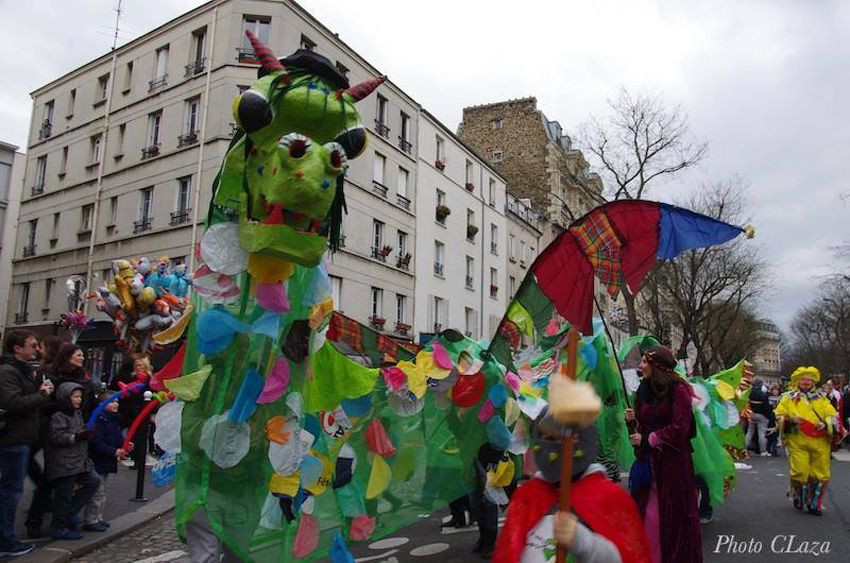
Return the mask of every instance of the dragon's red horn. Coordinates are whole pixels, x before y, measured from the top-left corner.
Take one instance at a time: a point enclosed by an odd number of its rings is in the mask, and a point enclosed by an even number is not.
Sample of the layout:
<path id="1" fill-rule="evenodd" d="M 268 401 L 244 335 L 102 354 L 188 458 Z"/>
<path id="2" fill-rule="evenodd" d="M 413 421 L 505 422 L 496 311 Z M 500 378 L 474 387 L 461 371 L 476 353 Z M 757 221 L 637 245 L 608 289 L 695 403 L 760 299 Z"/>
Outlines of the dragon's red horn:
<path id="1" fill-rule="evenodd" d="M 348 94 L 356 101 L 362 100 L 370 94 L 381 84 L 388 78 L 385 76 L 381 76 L 368 80 L 344 90 Z"/>
<path id="2" fill-rule="evenodd" d="M 254 50 L 255 57 L 261 62 L 262 67 L 271 72 L 274 71 L 285 71 L 285 67 L 280 62 L 271 50 L 258 39 L 250 30 L 246 30 L 245 32 Z"/>

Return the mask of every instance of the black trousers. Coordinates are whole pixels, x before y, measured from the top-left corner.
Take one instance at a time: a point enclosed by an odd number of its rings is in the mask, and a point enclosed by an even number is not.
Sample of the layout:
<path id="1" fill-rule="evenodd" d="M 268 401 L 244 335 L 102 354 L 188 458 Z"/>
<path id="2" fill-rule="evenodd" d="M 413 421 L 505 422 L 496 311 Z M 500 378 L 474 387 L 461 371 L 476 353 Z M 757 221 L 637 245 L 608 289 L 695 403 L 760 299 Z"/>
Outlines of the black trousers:
<path id="1" fill-rule="evenodd" d="M 36 455 L 41 448 L 39 444 L 31 446 L 27 472 L 29 477 L 35 485 L 35 489 L 33 495 L 26 519 L 26 526 L 38 528 L 42 526 L 44 513 L 52 511 L 52 497 L 53 487 L 51 482 L 46 478 L 46 474 L 36 458 Z"/>

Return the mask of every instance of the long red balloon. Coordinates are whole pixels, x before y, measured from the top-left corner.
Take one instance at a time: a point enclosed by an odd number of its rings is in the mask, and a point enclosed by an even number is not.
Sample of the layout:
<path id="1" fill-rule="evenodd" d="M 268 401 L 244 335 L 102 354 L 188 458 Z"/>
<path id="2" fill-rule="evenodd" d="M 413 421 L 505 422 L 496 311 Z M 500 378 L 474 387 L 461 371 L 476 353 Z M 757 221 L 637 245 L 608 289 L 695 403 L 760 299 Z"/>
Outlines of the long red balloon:
<path id="1" fill-rule="evenodd" d="M 125 451 L 127 451 L 131 442 L 133 437 L 144 419 L 148 417 L 159 403 L 158 401 L 154 399 L 146 406 L 134 420 L 129 430 L 122 446 Z"/>

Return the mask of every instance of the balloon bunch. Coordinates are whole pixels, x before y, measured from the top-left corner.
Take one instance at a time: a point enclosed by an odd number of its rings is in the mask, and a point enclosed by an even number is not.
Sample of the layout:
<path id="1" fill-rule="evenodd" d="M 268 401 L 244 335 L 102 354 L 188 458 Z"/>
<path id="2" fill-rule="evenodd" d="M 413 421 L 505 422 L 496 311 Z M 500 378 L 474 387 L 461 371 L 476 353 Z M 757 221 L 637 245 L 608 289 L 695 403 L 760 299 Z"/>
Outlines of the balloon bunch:
<path id="1" fill-rule="evenodd" d="M 70 331 L 73 343 L 76 343 L 79 336 L 83 331 L 91 329 L 95 327 L 95 322 L 93 318 L 87 316 L 80 311 L 75 309 L 67 313 L 61 314 L 59 323 L 61 327 Z"/>
<path id="2" fill-rule="evenodd" d="M 97 299 L 97 308 L 111 317 L 120 345 L 135 353 L 146 353 L 157 343 L 166 343 L 175 340 L 169 331 L 169 339 L 164 342 L 156 337 L 180 321 L 188 312 L 185 298 L 191 283 L 185 264 L 181 263 L 172 268 L 168 257 L 162 257 L 153 264 L 145 257 L 134 260 L 121 259 L 112 262 L 112 280 L 104 280 L 104 284 L 89 297 Z"/>

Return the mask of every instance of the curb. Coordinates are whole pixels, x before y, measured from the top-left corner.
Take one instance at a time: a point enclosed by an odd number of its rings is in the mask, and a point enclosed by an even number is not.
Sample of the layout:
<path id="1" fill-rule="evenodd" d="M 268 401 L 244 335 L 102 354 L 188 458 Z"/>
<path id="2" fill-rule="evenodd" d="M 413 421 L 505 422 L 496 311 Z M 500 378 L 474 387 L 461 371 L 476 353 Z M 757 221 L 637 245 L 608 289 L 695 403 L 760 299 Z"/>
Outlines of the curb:
<path id="1" fill-rule="evenodd" d="M 174 509 L 174 490 L 171 489 L 152 501 L 136 510 L 113 519 L 110 527 L 106 532 L 94 534 L 89 532 L 82 540 L 72 541 L 67 540 L 51 542 L 42 548 L 37 548 L 28 554 L 15 560 L 22 563 L 63 563 L 91 552 L 108 543 L 135 530 L 151 521 L 168 513 Z"/>

